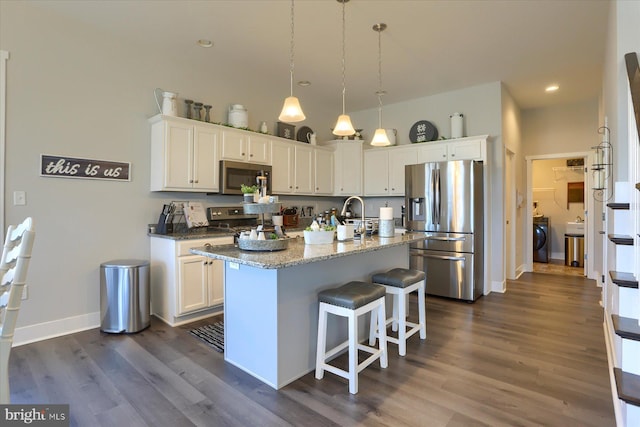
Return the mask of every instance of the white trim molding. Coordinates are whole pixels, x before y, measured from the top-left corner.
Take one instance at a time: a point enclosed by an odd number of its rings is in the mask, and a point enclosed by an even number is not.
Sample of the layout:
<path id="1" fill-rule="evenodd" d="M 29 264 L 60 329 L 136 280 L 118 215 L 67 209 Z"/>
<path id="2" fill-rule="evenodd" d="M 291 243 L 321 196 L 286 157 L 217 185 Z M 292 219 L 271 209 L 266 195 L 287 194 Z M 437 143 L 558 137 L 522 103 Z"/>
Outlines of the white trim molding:
<path id="1" fill-rule="evenodd" d="M 14 347 L 69 334 L 99 327 L 100 325 L 100 312 L 95 312 L 47 322 L 31 325 L 15 329 L 13 344 Z"/>
<path id="2" fill-rule="evenodd" d="M 1 241 L 4 241 L 5 219 L 5 173 L 6 169 L 5 160 L 6 134 L 6 76 L 7 62 L 9 58 L 9 51 L 0 50 L 0 169 L 3 173 L 0 173 L 0 233 Z"/>

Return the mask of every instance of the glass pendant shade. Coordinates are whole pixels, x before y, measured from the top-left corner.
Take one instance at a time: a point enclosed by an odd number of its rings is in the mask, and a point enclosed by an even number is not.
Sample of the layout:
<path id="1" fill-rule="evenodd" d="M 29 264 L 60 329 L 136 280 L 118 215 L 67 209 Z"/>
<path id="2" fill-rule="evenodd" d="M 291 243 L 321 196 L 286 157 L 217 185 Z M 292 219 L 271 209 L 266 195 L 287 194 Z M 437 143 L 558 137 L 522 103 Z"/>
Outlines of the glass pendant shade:
<path id="1" fill-rule="evenodd" d="M 391 144 L 386 133 L 385 129 L 378 128 L 375 132 L 374 136 L 370 144 L 370 145 L 375 146 L 387 146 L 391 145 Z"/>
<path id="2" fill-rule="evenodd" d="M 281 112 L 279 116 L 279 121 L 287 123 L 293 123 L 302 121 L 306 119 L 306 117 L 303 112 L 300 105 L 298 98 L 293 96 L 290 96 L 285 99 L 283 107 Z"/>
<path id="3" fill-rule="evenodd" d="M 337 122 L 333 130 L 333 134 L 339 136 L 349 136 L 355 134 L 355 130 L 352 124 L 349 116 L 345 114 L 341 114 L 338 118 Z"/>

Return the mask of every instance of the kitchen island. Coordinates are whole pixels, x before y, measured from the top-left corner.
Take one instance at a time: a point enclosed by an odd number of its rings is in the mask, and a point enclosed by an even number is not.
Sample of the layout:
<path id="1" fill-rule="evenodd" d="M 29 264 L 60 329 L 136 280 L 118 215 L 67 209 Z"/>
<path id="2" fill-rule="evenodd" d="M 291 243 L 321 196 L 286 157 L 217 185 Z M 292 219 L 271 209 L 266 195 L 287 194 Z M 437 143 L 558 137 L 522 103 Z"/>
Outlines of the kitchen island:
<path id="1" fill-rule="evenodd" d="M 353 280 L 368 281 L 373 274 L 397 267 L 409 268 L 409 244 L 425 238 L 423 233 L 410 233 L 387 238 L 373 237 L 322 245 L 305 245 L 302 238 L 290 238 L 287 250 L 272 252 L 248 252 L 231 245 L 192 248 L 191 253 L 225 261 L 224 308 L 225 342 L 225 360 L 231 363 L 276 389 L 280 388 L 315 369 L 315 361 L 318 309 L 317 294 L 322 290 L 339 286 Z M 346 323 L 331 317 L 328 324 L 327 346 L 334 346 L 347 339 Z M 367 336 L 368 324 L 368 320 L 358 322 L 361 340 Z"/>

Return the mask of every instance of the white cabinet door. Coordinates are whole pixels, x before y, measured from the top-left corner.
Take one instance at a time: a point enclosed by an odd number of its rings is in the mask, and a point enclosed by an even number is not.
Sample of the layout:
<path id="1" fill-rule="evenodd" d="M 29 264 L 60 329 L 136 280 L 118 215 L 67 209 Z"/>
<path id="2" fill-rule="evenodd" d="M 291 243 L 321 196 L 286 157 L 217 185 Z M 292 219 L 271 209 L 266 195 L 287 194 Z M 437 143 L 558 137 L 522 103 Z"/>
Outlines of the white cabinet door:
<path id="1" fill-rule="evenodd" d="M 294 190 L 296 193 L 311 194 L 314 192 L 314 152 L 313 148 L 304 146 L 295 146 L 295 161 L 294 172 L 295 176 L 294 185 Z"/>
<path id="2" fill-rule="evenodd" d="M 248 135 L 242 132 L 226 129 L 222 131 L 222 137 L 220 155 L 220 159 L 225 160 L 246 161 L 247 155 L 248 139 Z"/>
<path id="3" fill-rule="evenodd" d="M 193 188 L 196 188 L 211 191 L 218 191 L 219 187 L 219 176 L 218 147 L 218 131 L 207 127 L 195 126 L 193 158 Z"/>
<path id="4" fill-rule="evenodd" d="M 424 163 L 433 162 L 446 161 L 448 156 L 447 143 L 421 143 L 418 148 L 418 163 Z"/>
<path id="5" fill-rule="evenodd" d="M 175 189 L 188 188 L 192 186 L 192 172 L 193 126 L 180 123 L 168 122 L 164 122 L 164 159 L 165 163 L 164 178 L 164 188 L 169 189 Z"/>
<path id="6" fill-rule="evenodd" d="M 405 165 L 417 164 L 417 151 L 414 147 L 406 149 L 398 149 L 390 150 L 388 153 L 389 169 L 388 167 L 389 175 L 389 195 L 399 195 L 403 196 L 405 192 Z"/>
<path id="7" fill-rule="evenodd" d="M 334 175 L 333 154 L 331 150 L 319 148 L 315 148 L 315 175 L 315 187 L 314 194 L 320 194 L 331 195 L 333 192 L 333 179 Z"/>
<path id="8" fill-rule="evenodd" d="M 247 161 L 254 163 L 267 164 L 271 164 L 271 140 L 267 137 L 256 135 L 250 135 L 249 138 L 249 145 Z"/>
<path id="9" fill-rule="evenodd" d="M 208 267 L 208 284 L 209 290 L 208 294 L 209 298 L 208 303 L 209 306 L 214 306 L 219 304 L 223 304 L 224 300 L 224 261 L 215 259 L 210 259 Z"/>
<path id="10" fill-rule="evenodd" d="M 483 158 L 482 141 L 475 140 L 477 141 L 469 141 L 453 142 L 449 144 L 449 160 L 479 160 Z"/>
<path id="11" fill-rule="evenodd" d="M 358 195 L 362 194 L 362 174 L 363 152 L 363 143 L 358 141 L 350 141 L 347 143 L 337 143 L 334 155 L 335 181 L 334 194 L 344 196 Z"/>
<path id="12" fill-rule="evenodd" d="M 294 146 L 288 143 L 279 141 L 273 141 L 271 146 L 272 168 L 272 193 L 277 194 L 283 194 L 292 193 L 294 190 L 294 173 L 295 151 Z"/>
<path id="13" fill-rule="evenodd" d="M 198 255 L 184 256 L 178 258 L 178 290 L 177 313 L 179 315 L 187 313 L 196 310 L 202 309 L 207 307 L 209 302 L 208 297 L 208 265 L 209 259 Z"/>
<path id="14" fill-rule="evenodd" d="M 371 150 L 364 150 L 364 196 L 373 196 L 388 195 L 388 178 L 389 174 L 388 157 L 388 150 L 369 149 Z"/>

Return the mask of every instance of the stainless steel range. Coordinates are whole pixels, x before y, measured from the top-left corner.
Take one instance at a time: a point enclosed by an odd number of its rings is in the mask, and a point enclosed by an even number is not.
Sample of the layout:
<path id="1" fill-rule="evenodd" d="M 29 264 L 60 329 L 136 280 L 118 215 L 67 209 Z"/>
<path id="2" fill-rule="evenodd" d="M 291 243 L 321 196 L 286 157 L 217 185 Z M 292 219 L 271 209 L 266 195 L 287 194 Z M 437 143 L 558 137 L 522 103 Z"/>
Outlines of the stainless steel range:
<path id="1" fill-rule="evenodd" d="M 252 228 L 256 228 L 258 224 L 258 215 L 254 214 L 245 214 L 242 205 L 235 206 L 216 206 L 207 208 L 207 215 L 209 222 L 209 229 L 216 230 L 227 230 L 236 234 L 244 230 L 248 230 Z"/>

